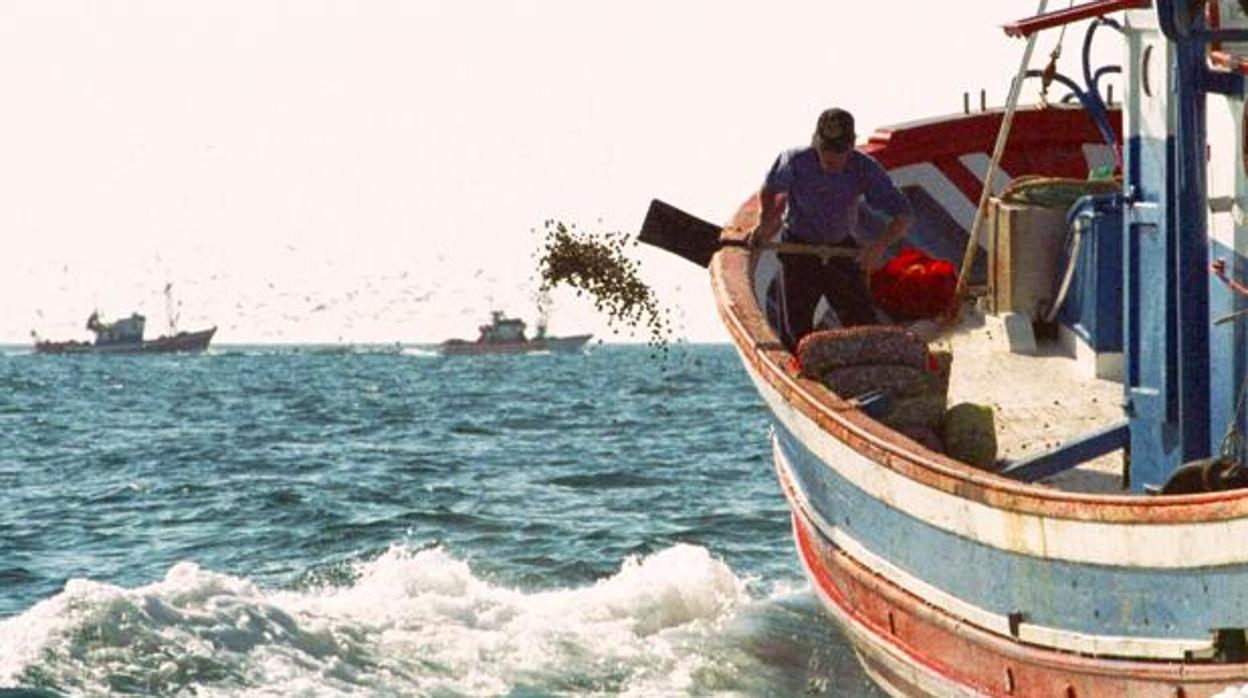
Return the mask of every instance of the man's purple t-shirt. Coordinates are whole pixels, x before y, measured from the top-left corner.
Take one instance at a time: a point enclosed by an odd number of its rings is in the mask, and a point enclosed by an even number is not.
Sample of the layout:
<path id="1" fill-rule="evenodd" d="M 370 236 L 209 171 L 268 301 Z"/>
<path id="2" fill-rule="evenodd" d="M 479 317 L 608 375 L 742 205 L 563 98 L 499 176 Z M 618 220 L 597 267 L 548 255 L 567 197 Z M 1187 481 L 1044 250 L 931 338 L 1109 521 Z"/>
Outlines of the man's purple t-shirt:
<path id="1" fill-rule="evenodd" d="M 824 172 L 813 146 L 785 151 L 780 154 L 767 174 L 763 190 L 771 195 L 782 191 L 788 194 L 784 220 L 784 239 L 815 243 L 836 244 L 852 237 L 856 226 L 858 200 L 863 196 L 872 208 L 892 216 L 911 213 L 911 206 L 905 195 L 896 187 L 880 164 L 868 155 L 853 149 L 844 170 L 837 173 Z"/>

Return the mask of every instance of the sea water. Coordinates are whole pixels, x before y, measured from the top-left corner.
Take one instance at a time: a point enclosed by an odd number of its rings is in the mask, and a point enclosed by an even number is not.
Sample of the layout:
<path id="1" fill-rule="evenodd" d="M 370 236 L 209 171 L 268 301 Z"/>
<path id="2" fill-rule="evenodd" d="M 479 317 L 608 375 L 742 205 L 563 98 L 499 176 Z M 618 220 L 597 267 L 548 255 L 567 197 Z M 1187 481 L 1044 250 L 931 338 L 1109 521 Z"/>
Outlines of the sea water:
<path id="1" fill-rule="evenodd" d="M 730 347 L 675 345 L 665 358 L 642 346 L 596 345 L 577 355 L 443 357 L 416 348 L 398 352 L 316 352 L 293 348 L 219 348 L 192 356 L 38 356 L 23 350 L 0 351 L 0 695 L 533 696 L 593 693 L 659 696 L 690 694 L 876 696 L 848 646 L 820 610 L 795 558 L 788 513 L 770 462 L 767 413 Z"/>

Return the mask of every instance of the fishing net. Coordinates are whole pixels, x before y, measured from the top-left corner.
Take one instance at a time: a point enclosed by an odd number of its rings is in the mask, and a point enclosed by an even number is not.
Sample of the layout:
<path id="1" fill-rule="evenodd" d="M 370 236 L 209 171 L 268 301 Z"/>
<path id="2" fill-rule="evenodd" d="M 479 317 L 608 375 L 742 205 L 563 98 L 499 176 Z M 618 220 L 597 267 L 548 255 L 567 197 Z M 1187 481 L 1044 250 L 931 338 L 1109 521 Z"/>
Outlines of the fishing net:
<path id="1" fill-rule="evenodd" d="M 927 367 L 929 358 L 926 343 L 917 336 L 901 327 L 886 325 L 865 325 L 845 328 L 837 328 L 812 332 L 801 339 L 796 350 L 797 361 L 804 376 L 821 379 L 833 370 L 849 366 L 878 365 L 898 365 L 921 369 Z"/>
<path id="2" fill-rule="evenodd" d="M 926 393 L 913 396 L 900 398 L 894 401 L 891 410 L 880 420 L 895 429 L 902 430 L 913 427 L 922 427 L 935 430 L 939 427 L 946 411 L 947 399 L 945 394 Z"/>
<path id="3" fill-rule="evenodd" d="M 1039 206 L 1047 208 L 1069 209 L 1079 198 L 1089 195 L 1122 192 L 1122 182 L 1116 179 L 1083 179 L 1027 175 L 1015 179 L 1008 184 L 998 197 L 1002 202 L 1014 204 Z"/>
<path id="4" fill-rule="evenodd" d="M 853 397 L 876 391 L 883 391 L 894 397 L 914 395 L 922 391 L 924 384 L 924 370 L 910 366 L 885 364 L 840 367 L 823 374 L 822 381 L 829 389 L 844 397 Z"/>

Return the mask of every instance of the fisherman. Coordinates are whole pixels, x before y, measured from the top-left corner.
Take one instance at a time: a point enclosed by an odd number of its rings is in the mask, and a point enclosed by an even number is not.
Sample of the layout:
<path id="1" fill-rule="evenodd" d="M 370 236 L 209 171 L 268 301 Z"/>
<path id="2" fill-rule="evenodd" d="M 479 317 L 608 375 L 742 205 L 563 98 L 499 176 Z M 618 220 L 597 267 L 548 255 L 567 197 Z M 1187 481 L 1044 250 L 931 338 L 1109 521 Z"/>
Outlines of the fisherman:
<path id="1" fill-rule="evenodd" d="M 821 297 L 826 297 L 843 327 L 877 322 L 865 276 L 883 265 L 886 248 L 905 236 L 914 215 L 909 202 L 875 158 L 854 149 L 855 135 L 853 116 L 846 110 L 830 107 L 819 116 L 810 146 L 782 151 L 769 170 L 760 191 L 761 219 L 748 241 L 751 246 L 770 240 L 782 228 L 781 241 L 860 249 L 857 256 L 822 258 L 812 255 L 779 253 L 784 273 L 783 284 L 788 330 L 786 341 L 791 350 L 812 329 L 814 312 Z M 861 247 L 855 237 L 858 204 L 865 196 L 866 204 L 890 217 L 883 235 Z"/>

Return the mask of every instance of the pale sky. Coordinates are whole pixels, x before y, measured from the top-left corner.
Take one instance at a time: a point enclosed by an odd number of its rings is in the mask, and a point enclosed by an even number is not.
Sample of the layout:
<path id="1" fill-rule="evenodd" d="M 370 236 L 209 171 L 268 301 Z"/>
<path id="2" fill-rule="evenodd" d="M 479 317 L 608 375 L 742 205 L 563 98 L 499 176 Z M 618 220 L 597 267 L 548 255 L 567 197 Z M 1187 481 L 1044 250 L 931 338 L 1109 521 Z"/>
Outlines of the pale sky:
<path id="1" fill-rule="evenodd" d="M 778 0 L 747 4 L 711 0 L 349 1 L 189 0 L 112 1 L 6 0 L 0 14 L 0 342 L 27 342 L 31 330 L 52 339 L 88 338 L 82 323 L 94 307 L 110 318 L 138 311 L 149 317 L 149 337 L 166 330 L 163 286 L 170 281 L 181 307 L 180 330 L 218 325 L 217 343 L 326 341 L 435 342 L 452 336 L 471 338 L 492 307 L 535 321 L 533 258 L 542 221 L 553 217 L 586 229 L 637 232 L 650 198 L 661 198 L 709 220 L 721 222 L 755 189 L 778 150 L 806 142 L 819 110 L 838 104 L 856 113 L 860 136 L 880 126 L 961 111 L 963 92 L 986 89 L 990 106 L 1002 104 L 1026 42 L 1005 37 L 999 25 L 1034 13 L 1039 3 L 1029 0 L 859 2 Z M 704 270 L 657 250 L 636 248 L 644 276 L 690 341 L 725 341 Z M 611 334 L 590 303 L 565 292 L 556 295 L 551 332 Z M 1081 26 L 1066 35 L 1061 70 L 1078 77 Z M 1040 36 L 1032 66 L 1041 68 L 1058 37 L 1056 30 Z M 1115 32 L 1102 30 L 1097 50 L 1115 63 L 1120 54 Z"/>

